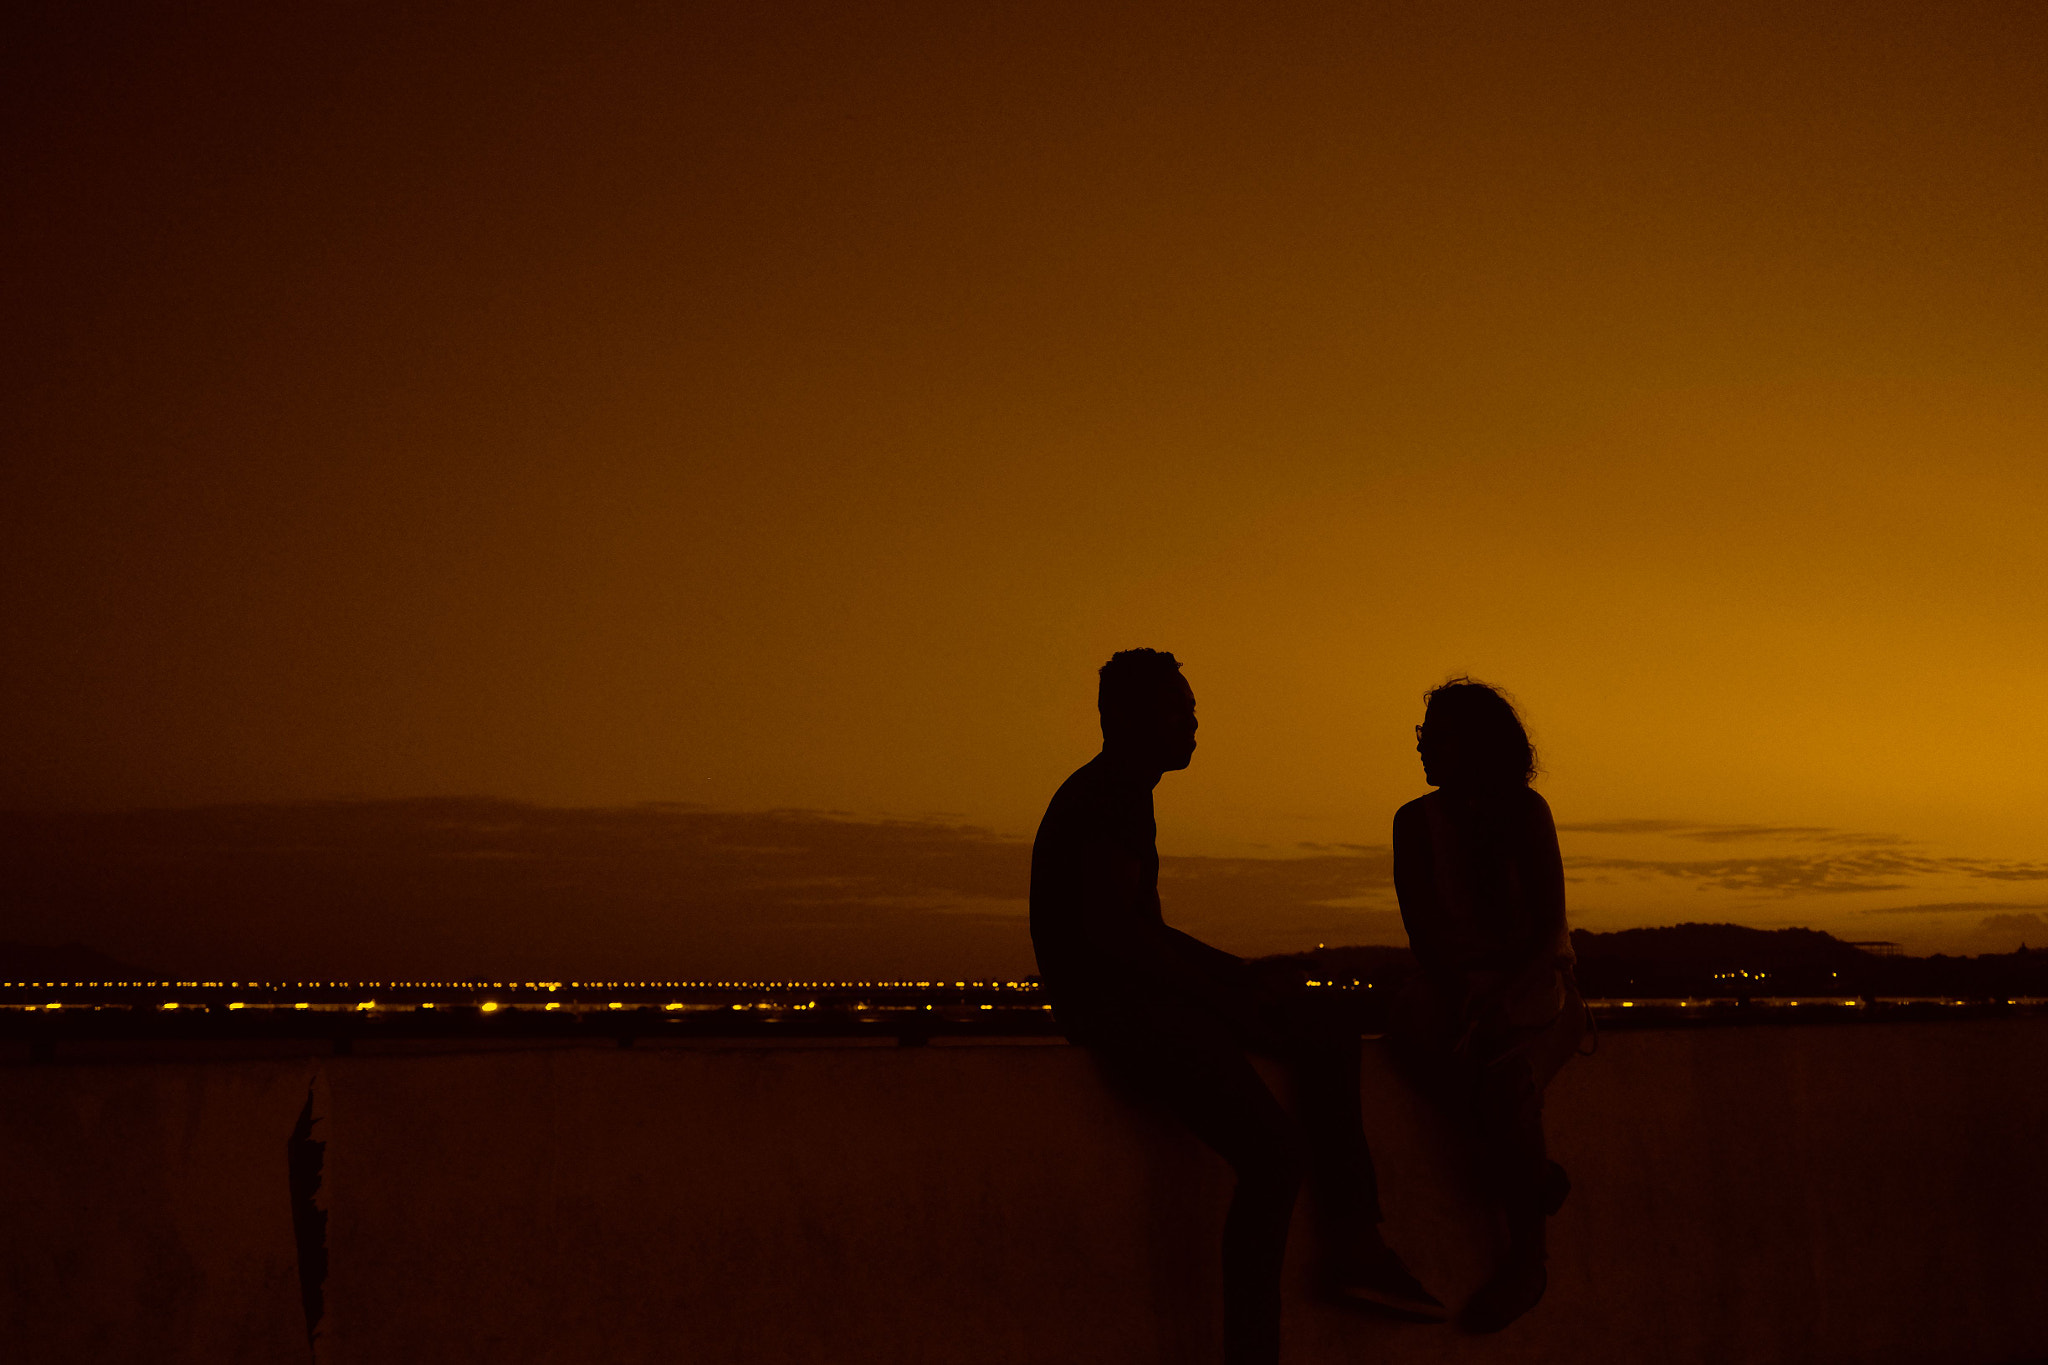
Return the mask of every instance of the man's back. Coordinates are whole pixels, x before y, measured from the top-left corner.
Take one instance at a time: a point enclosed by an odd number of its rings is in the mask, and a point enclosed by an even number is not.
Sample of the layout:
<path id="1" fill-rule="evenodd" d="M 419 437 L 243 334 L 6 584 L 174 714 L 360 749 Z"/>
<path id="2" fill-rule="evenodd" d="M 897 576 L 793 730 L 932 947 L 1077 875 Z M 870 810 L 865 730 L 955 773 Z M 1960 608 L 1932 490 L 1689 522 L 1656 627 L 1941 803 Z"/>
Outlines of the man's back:
<path id="1" fill-rule="evenodd" d="M 1245 963 L 1165 924 L 1161 912 L 1152 789 L 1158 774 L 1121 762 L 1106 751 L 1071 775 L 1054 796 L 1034 841 L 1031 892 L 1031 929 L 1042 979 L 1064 1030 L 1074 1040 L 1149 1019 L 1156 1023 L 1171 1016 L 1182 1029 L 1245 1014 Z"/>
<path id="2" fill-rule="evenodd" d="M 1041 977 L 1062 1016 L 1088 1012 L 1142 985 L 1129 979 L 1131 963 L 1117 961 L 1119 947 L 1163 927 L 1157 889 L 1158 861 L 1151 786 L 1099 755 L 1069 776 L 1052 798 L 1033 842 L 1029 921 Z"/>

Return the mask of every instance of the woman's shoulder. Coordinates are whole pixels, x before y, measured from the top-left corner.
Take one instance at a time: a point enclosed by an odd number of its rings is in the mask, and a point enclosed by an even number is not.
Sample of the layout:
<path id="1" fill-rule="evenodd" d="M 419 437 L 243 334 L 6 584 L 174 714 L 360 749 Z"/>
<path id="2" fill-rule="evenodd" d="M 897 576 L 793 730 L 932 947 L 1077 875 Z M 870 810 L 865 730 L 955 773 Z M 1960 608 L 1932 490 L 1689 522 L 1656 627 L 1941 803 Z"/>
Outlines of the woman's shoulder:
<path id="1" fill-rule="evenodd" d="M 1550 807 L 1546 799 L 1532 788 L 1525 788 L 1519 807 L 1517 819 L 1526 837 L 1555 843 L 1556 837 L 1555 821 Z"/>
<path id="2" fill-rule="evenodd" d="M 1407 802 L 1398 808 L 1394 817 L 1394 824 L 1397 829 L 1418 821 L 1426 820 L 1430 802 L 1438 797 L 1438 793 L 1432 792 Z"/>

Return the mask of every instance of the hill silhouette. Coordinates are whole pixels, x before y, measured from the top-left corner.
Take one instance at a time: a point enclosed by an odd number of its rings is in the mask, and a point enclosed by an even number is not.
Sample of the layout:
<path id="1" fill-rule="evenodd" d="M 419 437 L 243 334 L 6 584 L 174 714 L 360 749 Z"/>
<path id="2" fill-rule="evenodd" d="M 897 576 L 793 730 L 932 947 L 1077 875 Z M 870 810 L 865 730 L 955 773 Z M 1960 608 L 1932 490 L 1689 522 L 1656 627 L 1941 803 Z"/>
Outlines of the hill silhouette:
<path id="1" fill-rule="evenodd" d="M 1578 984 L 1588 998 L 1741 998 L 1753 996 L 1945 996 L 1980 1000 L 2048 996 L 2048 951 L 2028 950 L 1971 957 L 1907 957 L 1888 950 L 1891 944 L 1855 944 L 1818 930 L 1795 928 L 1768 930 L 1730 924 L 1685 924 L 1604 932 L 1574 930 Z M 1299 968 L 1312 979 L 1396 989 L 1417 970 L 1407 948 L 1383 946 L 1343 946 L 1275 956 L 1261 961 Z"/>

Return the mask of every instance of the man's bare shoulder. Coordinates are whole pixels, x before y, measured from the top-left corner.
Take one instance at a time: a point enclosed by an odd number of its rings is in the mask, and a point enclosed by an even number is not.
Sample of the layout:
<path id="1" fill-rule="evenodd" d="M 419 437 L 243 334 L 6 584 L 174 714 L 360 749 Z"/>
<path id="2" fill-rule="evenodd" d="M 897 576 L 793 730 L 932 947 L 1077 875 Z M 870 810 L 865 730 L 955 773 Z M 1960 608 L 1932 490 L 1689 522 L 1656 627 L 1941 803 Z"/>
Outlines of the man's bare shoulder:
<path id="1" fill-rule="evenodd" d="M 1056 813 L 1071 813 L 1099 803 L 1107 796 L 1105 774 L 1098 758 L 1085 763 L 1071 773 L 1061 784 L 1049 802 L 1047 815 L 1050 819 Z"/>
<path id="2" fill-rule="evenodd" d="M 1075 770 L 1059 787 L 1049 803 L 1038 830 L 1038 842 L 1098 838 L 1104 830 L 1128 818 L 1129 797 L 1097 758 Z"/>

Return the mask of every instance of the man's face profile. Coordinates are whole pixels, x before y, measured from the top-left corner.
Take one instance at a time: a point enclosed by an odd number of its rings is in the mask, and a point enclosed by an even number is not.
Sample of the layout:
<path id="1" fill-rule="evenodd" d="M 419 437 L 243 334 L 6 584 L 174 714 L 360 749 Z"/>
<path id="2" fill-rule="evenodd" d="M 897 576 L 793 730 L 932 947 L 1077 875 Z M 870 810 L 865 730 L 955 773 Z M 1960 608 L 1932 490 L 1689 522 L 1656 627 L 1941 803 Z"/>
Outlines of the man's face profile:
<path id="1" fill-rule="evenodd" d="M 1197 744 L 1196 701 L 1190 685 L 1183 676 L 1175 675 L 1173 690 L 1161 698 L 1160 729 L 1161 756 L 1170 759 L 1162 766 L 1165 771 L 1182 770 L 1189 766 Z"/>
<path id="2" fill-rule="evenodd" d="M 1195 696 L 1185 678 L 1177 674 L 1129 703 L 1112 722 L 1105 716 L 1105 739 L 1109 746 L 1163 772 L 1181 770 L 1189 766 L 1196 744 Z"/>

